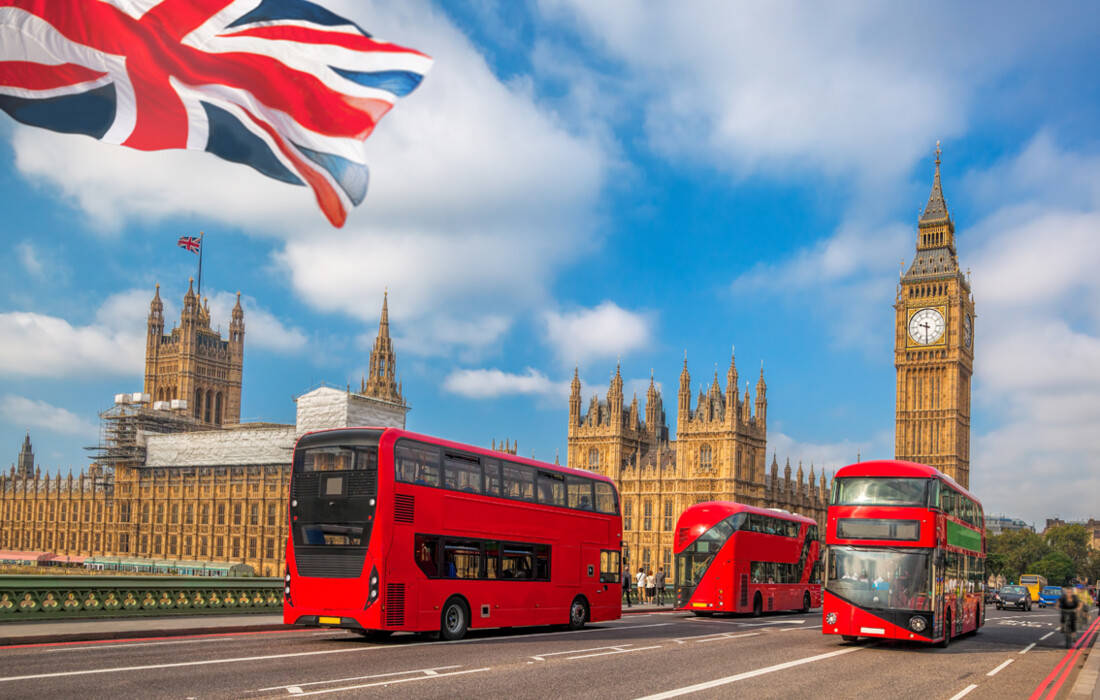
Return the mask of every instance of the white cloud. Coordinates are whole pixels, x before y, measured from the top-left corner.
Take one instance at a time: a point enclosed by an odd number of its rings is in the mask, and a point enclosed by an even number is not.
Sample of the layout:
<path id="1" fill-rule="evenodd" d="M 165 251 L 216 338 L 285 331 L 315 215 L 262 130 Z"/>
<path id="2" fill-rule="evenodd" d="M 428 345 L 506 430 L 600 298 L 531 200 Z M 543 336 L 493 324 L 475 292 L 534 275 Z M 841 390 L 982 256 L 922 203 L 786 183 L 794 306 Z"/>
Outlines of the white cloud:
<path id="1" fill-rule="evenodd" d="M 591 360 L 619 356 L 644 348 L 651 343 L 655 322 L 653 315 L 647 312 L 631 312 L 610 301 L 605 301 L 593 308 L 584 308 L 569 312 L 548 311 L 544 315 L 547 341 L 553 346 L 560 360 L 566 364 L 577 362 L 585 363 Z"/>
<path id="2" fill-rule="evenodd" d="M 16 245 L 15 248 L 21 263 L 29 275 L 36 277 L 42 277 L 44 273 L 44 266 L 39 253 L 35 246 L 27 240 Z"/>
<path id="3" fill-rule="evenodd" d="M 138 374 L 142 365 L 144 349 L 144 334 L 98 324 L 75 326 L 63 319 L 30 312 L 0 312 L 0 337 L 6 339 L 0 345 L 0 375 L 55 378 L 104 374 L 120 376 Z"/>
<path id="4" fill-rule="evenodd" d="M 528 367 L 523 374 L 508 373 L 497 369 L 465 369 L 452 371 L 444 380 L 443 387 L 446 391 L 472 399 L 491 399 L 519 395 L 530 395 L 565 400 L 569 394 L 569 382 L 554 382 L 541 372 Z"/>
<path id="5" fill-rule="evenodd" d="M 777 430 L 769 430 L 766 462 L 769 474 L 773 457 L 777 459 L 779 466 L 779 474 L 782 479 L 787 458 L 791 461 L 793 479 L 801 462 L 807 479 L 812 465 L 815 469 L 818 480 L 823 472 L 831 479 L 835 470 L 861 459 L 865 461 L 872 459 L 893 458 L 893 433 L 869 436 L 863 440 L 846 439 L 831 443 L 820 443 L 800 441 Z"/>
<path id="6" fill-rule="evenodd" d="M 240 298 L 244 314 L 246 351 L 251 348 L 267 350 L 283 354 L 292 354 L 303 350 L 309 342 L 307 336 L 302 330 L 288 325 L 269 311 L 259 305 L 253 297 L 245 295 Z M 209 301 L 213 326 L 216 330 L 221 325 L 223 337 L 226 335 L 237 298 L 232 292 L 219 291 Z"/>
<path id="7" fill-rule="evenodd" d="M 44 401 L 8 394 L 0 397 L 0 419 L 12 424 L 29 427 L 40 428 L 57 433 L 92 438 L 98 435 L 98 427 L 95 423 L 66 409 L 53 406 Z"/>
<path id="8" fill-rule="evenodd" d="M 1032 59 L 1035 44 L 1079 42 L 1089 37 L 1067 7 L 1065 12 L 1026 4 L 993 14 L 978 6 L 941 7 L 930 13 L 925 6 L 858 4 L 701 2 L 686 4 L 544 0 L 540 3 L 546 17 L 572 22 L 598 52 L 601 48 L 621 69 L 620 82 L 645 102 L 642 116 L 652 148 L 672 159 L 693 158 L 739 176 L 758 172 L 782 174 L 793 169 L 834 175 L 852 173 L 862 185 L 873 187 L 909 171 L 915 159 L 928 153 L 934 140 L 963 134 L 966 128 L 976 91 L 1019 62 Z"/>

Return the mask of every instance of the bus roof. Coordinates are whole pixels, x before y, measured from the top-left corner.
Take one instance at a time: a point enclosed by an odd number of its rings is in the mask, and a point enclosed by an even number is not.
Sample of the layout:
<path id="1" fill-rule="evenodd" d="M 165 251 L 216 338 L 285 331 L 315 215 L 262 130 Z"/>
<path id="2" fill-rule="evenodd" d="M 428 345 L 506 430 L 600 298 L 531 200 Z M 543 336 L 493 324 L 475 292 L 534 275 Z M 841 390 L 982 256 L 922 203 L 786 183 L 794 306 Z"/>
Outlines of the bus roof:
<path id="1" fill-rule="evenodd" d="M 710 501 L 691 506 L 682 513 L 678 522 L 685 523 L 685 518 L 692 521 L 691 525 L 684 524 L 677 527 L 691 527 L 695 525 L 704 525 L 708 527 L 731 515 L 743 512 L 761 515 L 813 525 L 818 524 L 814 519 L 804 516 L 785 512 L 773 509 L 756 507 L 730 501 Z"/>
<path id="2" fill-rule="evenodd" d="M 594 472 L 547 463 L 503 452 L 456 442 L 436 437 L 396 428 L 362 426 L 330 429 L 308 432 L 299 437 L 299 441 L 306 437 L 345 431 L 381 431 L 380 439 L 391 439 L 408 438 L 426 441 L 447 448 L 475 453 L 481 456 L 494 458 L 527 465 L 541 469 L 566 474 L 571 474 L 614 484 L 613 480 L 603 475 Z"/>
<path id="3" fill-rule="evenodd" d="M 949 476 L 934 468 L 923 464 L 900 460 L 874 460 L 847 465 L 838 470 L 834 475 L 834 479 L 848 477 L 898 477 L 921 478 L 937 478 L 948 483 L 954 488 L 981 505 L 979 500 Z"/>

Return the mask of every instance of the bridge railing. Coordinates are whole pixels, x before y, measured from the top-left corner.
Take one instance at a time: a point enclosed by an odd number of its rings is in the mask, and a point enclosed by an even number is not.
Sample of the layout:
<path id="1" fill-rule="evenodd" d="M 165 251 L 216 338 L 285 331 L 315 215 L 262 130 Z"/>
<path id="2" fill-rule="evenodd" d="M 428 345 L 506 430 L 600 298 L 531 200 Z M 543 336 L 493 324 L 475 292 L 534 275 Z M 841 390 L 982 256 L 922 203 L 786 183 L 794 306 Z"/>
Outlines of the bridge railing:
<path id="1" fill-rule="evenodd" d="M 273 613 L 281 609 L 283 584 L 282 579 L 251 577 L 125 576 L 72 576 L 0 575 L 0 624 L 7 622 L 58 619 L 84 619 L 102 617 L 130 617 L 171 615 Z"/>

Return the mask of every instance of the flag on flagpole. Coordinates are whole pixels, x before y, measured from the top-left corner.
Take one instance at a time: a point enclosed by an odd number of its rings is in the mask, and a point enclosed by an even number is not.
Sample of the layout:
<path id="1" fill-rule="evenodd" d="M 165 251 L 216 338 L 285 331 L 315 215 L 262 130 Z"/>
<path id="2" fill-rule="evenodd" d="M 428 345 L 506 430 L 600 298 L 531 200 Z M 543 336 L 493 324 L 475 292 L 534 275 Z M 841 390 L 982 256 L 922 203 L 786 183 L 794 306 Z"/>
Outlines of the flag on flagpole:
<path id="1" fill-rule="evenodd" d="M 224 159 L 245 164 L 272 178 L 311 188 L 325 216 L 336 227 L 343 226 L 349 209 L 365 199 L 369 177 L 362 143 L 397 100 L 415 90 L 430 67 L 432 59 L 417 51 L 374 39 L 357 24 L 305 0 L 0 0 L 0 108 L 22 123 L 61 132 L 85 134 L 104 141 L 146 151 L 173 149 L 205 150 Z"/>
<path id="2" fill-rule="evenodd" d="M 201 249 L 201 237 L 184 236 L 179 238 L 177 245 L 182 248 L 192 253 L 199 254 Z"/>

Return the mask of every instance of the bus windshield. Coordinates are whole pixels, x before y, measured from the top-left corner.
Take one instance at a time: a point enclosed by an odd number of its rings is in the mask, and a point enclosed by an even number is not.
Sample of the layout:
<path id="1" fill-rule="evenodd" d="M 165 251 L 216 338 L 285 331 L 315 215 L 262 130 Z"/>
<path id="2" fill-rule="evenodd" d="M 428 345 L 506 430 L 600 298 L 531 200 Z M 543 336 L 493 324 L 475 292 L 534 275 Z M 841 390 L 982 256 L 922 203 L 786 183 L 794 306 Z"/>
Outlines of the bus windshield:
<path id="1" fill-rule="evenodd" d="M 835 479 L 832 492 L 831 505 L 926 506 L 929 478 L 847 477 Z"/>
<path id="2" fill-rule="evenodd" d="M 325 445 L 300 449 L 295 456 L 292 489 L 294 518 L 292 532 L 295 545 L 302 546 L 366 547 L 369 539 L 376 497 L 378 451 L 375 446 L 359 446 Z"/>
<path id="3" fill-rule="evenodd" d="M 865 608 L 894 609 L 931 611 L 931 594 L 930 551 L 904 549 L 870 550 L 834 546 L 828 549 L 828 573 L 827 588 L 855 605 Z"/>
<path id="4" fill-rule="evenodd" d="M 684 549 L 677 557 L 677 585 L 686 588 L 694 588 L 700 581 L 716 555 L 732 534 L 741 529 L 746 517 L 746 513 L 738 513 L 717 523 Z"/>

